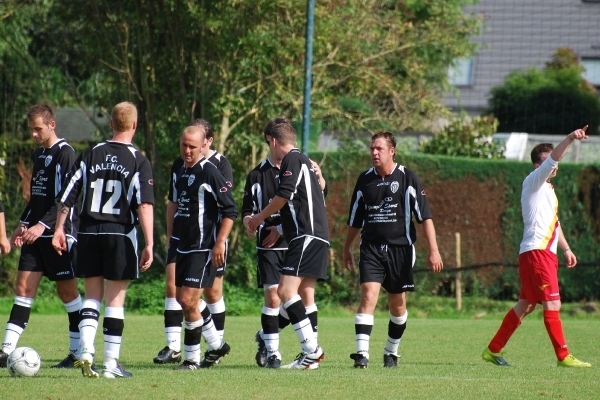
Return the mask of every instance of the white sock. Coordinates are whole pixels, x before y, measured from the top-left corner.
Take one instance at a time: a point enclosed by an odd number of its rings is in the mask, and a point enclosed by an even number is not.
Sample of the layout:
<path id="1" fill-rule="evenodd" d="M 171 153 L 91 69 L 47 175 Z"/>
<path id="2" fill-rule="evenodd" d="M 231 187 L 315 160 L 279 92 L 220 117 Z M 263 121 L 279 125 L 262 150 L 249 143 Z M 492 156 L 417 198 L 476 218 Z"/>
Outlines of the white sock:
<path id="1" fill-rule="evenodd" d="M 280 343 L 279 333 L 274 333 L 266 334 L 262 329 L 260 334 L 265 343 L 268 355 L 270 351 L 271 353 L 276 352 L 279 348 L 279 341 Z M 262 313 L 268 316 L 272 316 L 277 317 L 279 314 L 279 308 L 269 308 L 264 305 L 262 309 Z"/>
<path id="2" fill-rule="evenodd" d="M 197 364 L 200 362 L 200 356 L 201 352 L 200 343 L 192 345 L 188 345 L 184 344 L 184 359 L 188 361 L 193 362 Z M 201 326 L 204 322 L 201 316 L 200 320 L 191 322 L 184 320 L 185 329 L 189 330 L 193 330 Z"/>
<path id="3" fill-rule="evenodd" d="M 74 355 L 75 357 L 79 358 L 80 333 L 79 331 L 75 332 L 69 330 L 69 345 L 70 353 Z M 79 312 L 82 306 L 82 301 L 81 296 L 78 295 L 76 299 L 68 303 L 63 303 L 66 309 L 67 313 Z"/>
<path id="4" fill-rule="evenodd" d="M 202 325 L 202 336 L 205 340 L 208 346 L 208 350 L 214 350 L 220 348 L 223 342 L 217 331 L 211 318 L 209 322 Z M 199 309 L 201 314 L 206 307 L 206 303 L 203 301 L 201 301 Z"/>
<path id="5" fill-rule="evenodd" d="M 106 368 L 116 368 L 117 364 L 120 354 L 120 349 L 122 340 L 122 336 L 104 334 L 104 364 Z M 124 320 L 124 307 L 105 307 L 105 314 L 104 318 L 111 318 L 115 319 Z"/>
<path id="6" fill-rule="evenodd" d="M 94 341 L 98 326 L 98 320 L 94 318 L 86 318 L 86 315 L 81 314 L 81 320 L 79 325 L 80 335 L 80 356 L 84 349 L 89 353 L 95 354 Z M 82 309 L 87 308 L 92 309 L 100 313 L 101 303 L 93 299 L 87 299 L 83 302 Z"/>
<path id="7" fill-rule="evenodd" d="M 364 334 L 356 334 L 356 349 L 357 353 L 363 353 L 364 356 L 368 358 L 369 347 L 370 335 Z M 374 316 L 367 314 L 355 314 L 355 325 L 368 325 L 373 326 L 374 322 Z"/>
<path id="8" fill-rule="evenodd" d="M 225 304 L 224 299 L 222 296 L 221 299 L 216 302 L 211 304 L 207 303 L 207 306 L 209 310 L 212 315 L 218 314 L 226 312 L 226 308 Z M 224 326 L 223 329 L 217 331 L 221 340 L 223 340 L 224 334 Z"/>

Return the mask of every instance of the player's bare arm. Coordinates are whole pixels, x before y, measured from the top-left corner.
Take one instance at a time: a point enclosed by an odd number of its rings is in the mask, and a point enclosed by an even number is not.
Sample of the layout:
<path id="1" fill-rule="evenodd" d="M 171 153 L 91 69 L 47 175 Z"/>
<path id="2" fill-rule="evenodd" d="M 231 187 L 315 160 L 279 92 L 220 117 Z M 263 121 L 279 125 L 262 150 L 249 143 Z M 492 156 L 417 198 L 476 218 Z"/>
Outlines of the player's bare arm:
<path id="1" fill-rule="evenodd" d="M 138 208 L 138 213 L 140 224 L 145 240 L 145 245 L 140 258 L 140 270 L 143 272 L 150 268 L 153 261 L 153 205 L 149 203 L 142 203 Z"/>
<path id="2" fill-rule="evenodd" d="M 242 220 L 244 227 L 246 231 L 247 236 L 251 239 L 253 239 L 255 231 L 250 230 L 249 227 L 249 221 L 250 221 L 252 217 L 251 215 L 248 215 L 242 218 L 244 219 Z"/>
<path id="3" fill-rule="evenodd" d="M 167 246 L 168 246 L 169 241 L 172 236 L 173 232 L 173 228 L 174 216 L 176 212 L 178 207 L 177 203 L 172 201 L 168 201 L 167 206 L 166 219 Z"/>
<path id="4" fill-rule="evenodd" d="M 576 257 L 570 248 L 568 243 L 563 233 L 562 228 L 559 224 L 557 231 L 558 237 L 558 247 L 563 251 L 565 258 L 567 262 L 567 267 L 572 268 L 576 266 L 577 262 Z"/>
<path id="5" fill-rule="evenodd" d="M 425 219 L 422 223 L 424 234 L 428 243 L 429 249 L 428 264 L 430 268 L 434 272 L 440 272 L 443 268 L 443 263 L 438 249 L 436 236 L 434 224 L 432 219 Z"/>
<path id="6" fill-rule="evenodd" d="M 272 227 L 267 227 L 266 230 L 269 231 L 269 235 L 263 240 L 262 245 L 262 246 L 266 248 L 270 248 L 274 246 L 275 244 L 279 239 L 281 235 L 279 234 L 277 226 L 270 226 Z"/>
<path id="7" fill-rule="evenodd" d="M 234 223 L 234 220 L 229 218 L 223 218 L 215 243 L 212 250 L 212 258 L 211 262 L 213 266 L 217 267 L 222 265 L 225 263 L 225 259 L 226 241 L 230 233 Z"/>
<path id="8" fill-rule="evenodd" d="M 27 229 L 27 225 L 20 223 L 18 227 L 14 230 L 11 236 L 10 242 L 11 242 L 13 246 L 18 247 L 22 247 L 23 243 L 23 235 L 26 231 Z"/>
<path id="9" fill-rule="evenodd" d="M 8 240 L 6 233 L 5 215 L 2 211 L 2 213 L 0 213 L 0 247 L 2 254 L 2 255 L 6 255 L 10 253 L 11 249 L 10 243 Z"/>
<path id="10" fill-rule="evenodd" d="M 583 140 L 588 138 L 586 131 L 589 125 L 585 125 L 582 129 L 578 129 L 568 134 L 566 138 L 555 147 L 551 154 L 552 159 L 555 161 L 559 161 L 563 158 L 571 144 L 575 140 Z"/>
<path id="11" fill-rule="evenodd" d="M 354 266 L 354 260 L 352 252 L 352 247 L 355 240 L 358 236 L 360 232 L 360 228 L 356 228 L 348 225 L 347 232 L 345 242 L 343 248 L 343 264 L 348 270 L 352 270 Z"/>
<path id="12" fill-rule="evenodd" d="M 55 232 L 53 236 L 52 245 L 59 255 L 62 255 L 62 251 L 67 251 L 67 246 L 66 237 L 64 233 L 64 224 L 68 215 L 70 211 L 70 207 L 66 206 L 64 203 L 60 203 L 57 208 L 57 217 L 55 227 Z"/>
<path id="13" fill-rule="evenodd" d="M 274 214 L 282 208 L 288 200 L 280 196 L 276 195 L 266 208 L 262 210 L 259 214 L 253 215 L 248 223 L 249 229 L 253 232 L 255 232 L 268 216 Z"/>
<path id="14" fill-rule="evenodd" d="M 311 161 L 313 168 L 318 179 L 321 190 L 324 191 L 326 186 L 326 182 L 322 174 L 321 170 L 319 166 L 316 162 L 311 159 L 310 161 Z"/>
<path id="15" fill-rule="evenodd" d="M 37 223 L 25 231 L 22 236 L 23 242 L 26 244 L 32 244 L 42 235 L 46 228 L 47 227 L 40 223 Z"/>

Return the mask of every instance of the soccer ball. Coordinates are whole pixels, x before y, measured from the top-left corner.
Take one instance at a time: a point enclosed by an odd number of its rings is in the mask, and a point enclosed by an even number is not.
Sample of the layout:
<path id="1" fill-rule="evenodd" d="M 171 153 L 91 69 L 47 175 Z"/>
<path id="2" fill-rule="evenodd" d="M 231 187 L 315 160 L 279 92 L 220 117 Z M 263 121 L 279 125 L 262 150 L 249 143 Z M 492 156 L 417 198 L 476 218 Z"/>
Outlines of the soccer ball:
<path id="1" fill-rule="evenodd" d="M 41 365 L 41 359 L 38 353 L 34 349 L 27 347 L 19 347 L 12 351 L 7 360 L 7 367 L 11 376 L 16 377 L 33 377 L 39 372 Z"/>

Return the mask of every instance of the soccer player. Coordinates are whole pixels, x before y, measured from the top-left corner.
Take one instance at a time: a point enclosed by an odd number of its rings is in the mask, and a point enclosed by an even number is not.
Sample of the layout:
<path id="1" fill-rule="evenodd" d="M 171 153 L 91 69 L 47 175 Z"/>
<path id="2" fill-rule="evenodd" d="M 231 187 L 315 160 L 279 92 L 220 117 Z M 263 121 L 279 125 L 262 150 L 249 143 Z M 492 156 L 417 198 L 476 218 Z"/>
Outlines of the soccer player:
<path id="1" fill-rule="evenodd" d="M 10 243 L 7 237 L 6 230 L 5 213 L 3 205 L 0 200 L 0 251 L 2 255 L 6 255 L 10 253 L 11 249 Z"/>
<path id="2" fill-rule="evenodd" d="M 206 287 L 203 294 L 212 317 L 215 327 L 221 338 L 224 338 L 224 330 L 226 311 L 225 303 L 223 297 L 223 282 L 228 254 L 226 245 L 225 262 L 217 268 L 215 279 L 211 287 Z M 206 146 L 203 152 L 203 156 L 209 161 L 214 164 L 224 177 L 229 190 L 233 190 L 233 174 L 231 165 L 225 156 L 211 149 L 214 139 L 214 130 L 210 123 L 203 119 L 196 119 L 191 126 L 196 126 L 204 129 L 205 133 Z"/>
<path id="3" fill-rule="evenodd" d="M 76 244 L 72 223 L 73 213 L 65 214 L 66 250 L 60 257 L 52 248 L 52 239 L 57 215 L 55 199 L 65 183 L 76 158 L 75 150 L 63 139 L 59 139 L 55 131 L 56 125 L 52 109 L 46 105 L 35 105 L 27 113 L 28 124 L 34 141 L 41 146 L 33 153 L 33 167 L 30 188 L 30 199 L 21 216 L 19 225 L 12 234 L 11 241 L 15 247 L 22 247 L 17 276 L 16 296 L 6 328 L 0 356 L 0 367 L 6 367 L 7 357 L 17 346 L 18 341 L 28 322 L 35 296 L 41 280 L 44 275 L 56 283 L 57 294 L 64 304 L 68 314 L 70 344 L 68 357 L 52 367 L 57 368 L 73 368 L 78 361 L 80 335 L 78 326 L 82 302 L 77 287 L 72 260 Z"/>
<path id="4" fill-rule="evenodd" d="M 124 326 L 124 305 L 127 287 L 132 279 L 137 279 L 140 271 L 147 271 L 153 260 L 153 181 L 150 163 L 132 144 L 137 125 L 137 110 L 134 104 L 123 101 L 112 108 L 110 125 L 113 130 L 113 138 L 84 151 L 77 160 L 67 185 L 60 194 L 56 227 L 52 243 L 59 254 L 66 250 L 64 223 L 66 217 L 76 202 L 79 194 L 83 193 L 78 237 L 80 244 L 77 259 L 77 276 L 84 278 L 85 298 L 81 312 L 81 355 L 82 375 L 93 378 L 100 376 L 93 366 L 95 349 L 94 341 L 98 325 L 101 303 L 105 300 L 105 315 L 103 321 L 104 343 L 103 378 L 127 378 L 133 376 L 118 363 Z M 138 267 L 138 250 L 136 224 L 140 223 L 145 241 Z"/>
<path id="5" fill-rule="evenodd" d="M 268 217 L 280 213 L 283 235 L 288 244 L 288 249 L 285 254 L 277 293 L 300 341 L 302 351 L 292 364 L 285 366 L 292 369 L 316 369 L 324 358 L 324 351 L 318 344 L 316 332 L 308 316 L 300 294 L 314 291 L 317 281 L 326 278 L 328 254 L 328 228 L 323 191 L 312 162 L 296 148 L 296 132 L 289 122 L 283 119 L 275 122 L 270 129 L 270 138 L 273 154 L 282 160 L 279 176 L 279 186 L 271 202 L 245 222 L 248 232 L 255 232 Z"/>
<path id="6" fill-rule="evenodd" d="M 383 131 L 372 136 L 370 150 L 373 167 L 360 174 L 355 187 L 350 205 L 347 234 L 344 245 L 343 262 L 347 269 L 351 270 L 354 266 L 352 251 L 352 244 L 360 232 L 361 237 L 359 267 L 361 289 L 361 300 L 355 319 L 356 353 L 351 354 L 355 368 L 367 368 L 369 363 L 369 342 L 374 322 L 374 312 L 382 285 L 387 292 L 390 320 L 388 326 L 388 339 L 383 352 L 384 367 L 397 367 L 399 343 L 405 330 L 408 315 L 406 303 L 406 292 L 415 290 L 412 270 L 416 254 L 414 247 L 416 233 L 413 218 L 422 225 L 429 248 L 428 265 L 435 272 L 442 271 L 443 265 L 437 246 L 435 231 L 431 213 L 424 190 L 417 175 L 412 171 L 394 162 L 396 140 L 391 132 Z"/>
<path id="7" fill-rule="evenodd" d="M 183 312 L 181 306 L 176 300 L 175 277 L 175 264 L 179 239 L 172 234 L 178 230 L 173 225 L 173 219 L 177 209 L 177 199 L 173 197 L 175 192 L 174 188 L 183 165 L 183 159 L 179 156 L 174 162 L 171 169 L 167 210 L 167 236 L 169 240 L 166 271 L 166 292 L 164 318 L 165 330 L 167 345 L 160 351 L 153 361 L 160 364 L 169 363 L 178 363 L 181 359 L 181 327 L 183 320 Z M 225 271 L 226 263 L 218 267 L 215 280 L 212 287 L 205 288 L 204 293 L 213 322 L 221 339 L 224 335 L 225 312 L 226 310 L 223 298 L 223 278 Z M 233 175 L 231 165 L 227 159 L 219 153 L 210 149 L 214 139 L 214 131 L 212 125 L 204 119 L 197 119 L 190 125 L 204 129 L 207 143 L 203 156 L 216 166 L 225 178 L 229 188 L 233 188 Z M 225 257 L 227 261 L 227 251 Z"/>
<path id="8" fill-rule="evenodd" d="M 590 368 L 591 364 L 579 360 L 569 353 L 565 339 L 560 318 L 561 305 L 558 281 L 558 271 L 557 246 L 563 251 L 569 268 L 575 267 L 577 261 L 564 236 L 558 218 L 558 201 L 550 180 L 556 176 L 559 162 L 563 157 L 574 140 L 586 139 L 585 127 L 572 132 L 554 148 L 551 143 L 543 143 L 535 146 L 531 153 L 531 160 L 535 169 L 523 181 L 521 197 L 521 204 L 524 227 L 524 232 L 519 251 L 519 272 L 521 283 L 521 289 L 519 299 L 514 307 L 505 316 L 498 331 L 482 354 L 483 359 L 499 366 L 510 366 L 503 357 L 502 350 L 525 316 L 533 312 L 538 303 L 542 303 L 544 323 L 557 358 L 557 365 L 561 367 Z"/>
<path id="9" fill-rule="evenodd" d="M 184 362 L 175 368 L 181 370 L 192 370 L 211 367 L 222 357 L 229 353 L 231 347 L 221 339 L 213 323 L 211 314 L 205 302 L 199 299 L 205 288 L 212 286 L 218 268 L 225 264 L 226 252 L 226 241 L 237 215 L 237 209 L 226 180 L 216 167 L 203 156 L 206 145 L 204 129 L 191 125 L 183 131 L 180 140 L 180 149 L 184 164 L 175 188 L 178 207 L 175 217 L 177 232 L 173 233 L 179 240 L 175 280 L 177 299 L 183 308 L 185 329 L 184 336 Z M 201 334 L 209 346 L 200 364 L 200 340 Z"/>
<path id="10" fill-rule="evenodd" d="M 267 217 L 260 227 L 256 236 L 258 286 L 264 289 L 264 305 L 262 310 L 261 321 L 262 329 L 258 331 L 255 337 L 258 344 L 258 350 L 256 356 L 257 366 L 270 368 L 279 368 L 281 364 L 281 355 L 279 351 L 279 332 L 290 324 L 288 315 L 280 306 L 280 300 L 277 294 L 277 290 L 281 275 L 281 270 L 288 245 L 282 233 L 281 218 L 279 212 Z M 270 149 L 269 156 L 248 174 L 244 192 L 242 212 L 244 225 L 251 240 L 256 234 L 248 229 L 248 222 L 253 214 L 261 212 L 270 202 L 276 194 L 282 158 L 272 146 L 271 133 L 275 126 L 280 123 L 290 124 L 285 118 L 280 117 L 272 120 L 267 123 L 264 130 L 264 138 Z M 316 334 L 318 313 L 317 307 L 314 301 L 314 290 L 308 290 L 301 294 L 307 315 Z M 313 163 L 321 188 L 325 191 L 325 181 L 322 177 L 318 165 Z"/>

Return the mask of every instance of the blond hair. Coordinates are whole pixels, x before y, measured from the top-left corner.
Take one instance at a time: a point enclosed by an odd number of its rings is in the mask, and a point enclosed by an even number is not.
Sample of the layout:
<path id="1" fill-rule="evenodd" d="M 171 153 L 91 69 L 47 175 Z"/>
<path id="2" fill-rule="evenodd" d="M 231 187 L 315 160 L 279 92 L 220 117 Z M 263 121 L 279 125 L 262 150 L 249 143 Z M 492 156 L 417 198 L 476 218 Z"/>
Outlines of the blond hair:
<path id="1" fill-rule="evenodd" d="M 133 103 L 129 102 L 121 102 L 112 108 L 111 119 L 112 127 L 115 132 L 124 132 L 128 131 L 132 129 L 134 124 L 137 120 L 137 108 Z"/>

